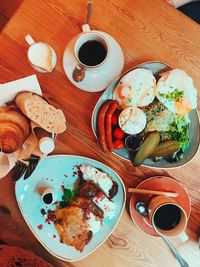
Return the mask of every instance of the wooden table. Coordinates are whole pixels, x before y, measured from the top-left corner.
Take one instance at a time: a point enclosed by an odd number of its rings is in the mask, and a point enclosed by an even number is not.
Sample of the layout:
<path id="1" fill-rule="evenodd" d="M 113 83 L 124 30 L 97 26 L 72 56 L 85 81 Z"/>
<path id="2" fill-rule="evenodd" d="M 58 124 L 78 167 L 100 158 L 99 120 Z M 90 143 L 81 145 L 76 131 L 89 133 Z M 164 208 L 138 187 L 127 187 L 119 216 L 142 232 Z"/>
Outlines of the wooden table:
<path id="1" fill-rule="evenodd" d="M 173 170 L 154 170 L 142 167 L 136 168 L 112 154 L 106 154 L 102 152 L 92 132 L 90 123 L 92 111 L 101 93 L 88 93 L 75 88 L 65 76 L 62 65 L 62 56 L 64 48 L 71 38 L 79 33 L 85 18 L 85 11 L 86 1 L 80 0 L 25 0 L 0 35 L 0 82 L 3 83 L 29 75 L 35 72 L 28 63 L 26 55 L 27 45 L 24 40 L 24 36 L 29 33 L 37 40 L 45 41 L 55 48 L 58 58 L 58 63 L 55 70 L 50 74 L 36 73 L 45 95 L 50 98 L 53 103 L 64 111 L 68 124 L 68 130 L 59 136 L 55 153 L 61 153 L 81 155 L 93 158 L 106 164 L 115 170 L 122 178 L 126 186 L 135 186 L 144 179 L 156 175 L 165 175 L 172 176 L 188 190 L 192 203 L 192 211 L 187 230 L 190 240 L 185 243 L 172 241 L 190 265 L 190 267 L 200 267 L 200 254 L 197 242 L 200 228 L 200 198 L 199 194 L 200 178 L 199 152 L 192 162 L 184 167 Z M 129 0 L 94 0 L 94 10 L 91 21 L 92 28 L 108 32 L 119 42 L 123 49 L 125 57 L 125 71 L 142 62 L 155 60 L 165 62 L 175 68 L 182 68 L 193 77 L 196 87 L 200 89 L 200 27 L 162 0 L 133 1 Z M 115 231 L 101 247 L 87 258 L 79 262 L 71 263 L 62 262 L 49 255 L 33 236 L 23 219 L 19 211 L 15 199 L 11 174 L 0 180 L 0 239 L 12 245 L 16 245 L 30 249 L 56 266 L 82 266 L 93 267 L 104 266 L 127 267 L 131 266 L 140 267 L 175 267 L 179 265 L 169 250 L 160 238 L 153 238 L 140 231 L 132 222 L 129 215 L 128 206 L 130 195 L 127 196 L 127 205 L 122 217 Z"/>

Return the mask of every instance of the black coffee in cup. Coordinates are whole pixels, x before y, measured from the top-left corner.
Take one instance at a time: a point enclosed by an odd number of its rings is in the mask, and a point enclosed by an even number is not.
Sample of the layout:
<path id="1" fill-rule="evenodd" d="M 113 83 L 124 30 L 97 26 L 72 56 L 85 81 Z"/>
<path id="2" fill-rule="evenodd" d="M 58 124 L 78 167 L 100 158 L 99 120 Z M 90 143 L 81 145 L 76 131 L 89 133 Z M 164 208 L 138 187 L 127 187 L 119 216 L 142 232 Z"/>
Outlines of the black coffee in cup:
<path id="1" fill-rule="evenodd" d="M 175 205 L 170 204 L 166 204 L 158 208 L 154 215 L 154 223 L 156 227 L 162 230 L 171 230 L 175 228 L 180 223 L 181 219 L 181 211 L 179 207 Z"/>
<path id="2" fill-rule="evenodd" d="M 80 48 L 78 52 L 78 57 L 81 63 L 88 66 L 94 66 L 98 65 L 103 62 L 106 57 L 107 53 L 107 50 L 103 44 L 97 40 L 90 40 L 86 42 L 80 47 Z"/>

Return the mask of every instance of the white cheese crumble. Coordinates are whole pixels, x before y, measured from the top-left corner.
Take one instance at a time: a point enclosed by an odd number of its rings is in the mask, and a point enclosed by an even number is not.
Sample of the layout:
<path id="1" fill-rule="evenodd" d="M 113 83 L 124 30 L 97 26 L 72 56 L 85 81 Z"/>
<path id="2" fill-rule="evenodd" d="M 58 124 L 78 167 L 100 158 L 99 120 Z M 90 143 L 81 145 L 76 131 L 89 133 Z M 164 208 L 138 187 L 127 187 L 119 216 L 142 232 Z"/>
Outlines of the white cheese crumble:
<path id="1" fill-rule="evenodd" d="M 103 224 L 102 220 L 97 216 L 96 216 L 90 211 L 88 210 L 86 211 L 87 221 L 89 225 L 89 229 L 94 233 L 96 233 L 100 231 Z"/>
<path id="2" fill-rule="evenodd" d="M 110 219 L 115 215 L 115 211 L 116 205 L 111 201 L 110 201 L 103 193 L 98 195 L 93 198 L 93 202 L 104 212 L 104 218 L 106 218 Z"/>
<path id="3" fill-rule="evenodd" d="M 109 192 L 113 185 L 113 183 L 112 181 L 106 173 L 102 172 L 91 166 L 82 164 L 80 167 L 80 169 L 83 175 L 83 179 L 87 181 L 92 181 L 98 185 L 107 196 L 109 196 Z"/>

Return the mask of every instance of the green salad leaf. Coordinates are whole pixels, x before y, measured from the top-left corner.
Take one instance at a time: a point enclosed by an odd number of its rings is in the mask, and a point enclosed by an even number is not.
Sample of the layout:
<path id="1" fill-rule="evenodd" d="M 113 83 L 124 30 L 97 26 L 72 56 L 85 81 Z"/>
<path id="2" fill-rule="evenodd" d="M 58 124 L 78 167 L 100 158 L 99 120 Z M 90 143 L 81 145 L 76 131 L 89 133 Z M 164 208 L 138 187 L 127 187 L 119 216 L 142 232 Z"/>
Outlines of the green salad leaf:
<path id="1" fill-rule="evenodd" d="M 174 120 L 169 126 L 169 131 L 163 132 L 161 132 L 161 138 L 165 140 L 172 140 L 179 141 L 180 143 L 180 147 L 182 148 L 183 152 L 187 147 L 189 143 L 189 124 L 188 119 L 187 119 L 184 117 L 176 116 Z"/>
<path id="2" fill-rule="evenodd" d="M 65 188 L 64 188 L 63 192 L 62 201 L 59 201 L 59 206 L 60 204 L 61 208 L 66 207 L 68 202 L 72 199 L 71 198 L 75 197 L 78 192 L 78 189 L 73 190 Z"/>

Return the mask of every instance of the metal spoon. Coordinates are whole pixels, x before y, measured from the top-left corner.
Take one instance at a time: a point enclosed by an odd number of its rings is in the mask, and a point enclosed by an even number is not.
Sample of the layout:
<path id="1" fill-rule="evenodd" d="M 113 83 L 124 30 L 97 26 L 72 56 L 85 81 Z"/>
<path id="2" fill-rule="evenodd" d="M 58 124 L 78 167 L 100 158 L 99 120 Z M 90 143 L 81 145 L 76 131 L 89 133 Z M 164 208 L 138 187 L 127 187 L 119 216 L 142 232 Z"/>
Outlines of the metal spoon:
<path id="1" fill-rule="evenodd" d="M 93 5 L 92 7 L 93 3 L 92 2 L 88 2 L 87 4 L 86 15 L 86 24 L 90 25 L 89 24 L 91 16 L 92 12 Z"/>
<path id="2" fill-rule="evenodd" d="M 72 75 L 74 81 L 79 82 L 80 82 L 84 79 L 85 75 L 85 68 L 82 66 L 78 64 L 75 68 Z"/>
<path id="3" fill-rule="evenodd" d="M 171 243 L 166 237 L 162 237 L 162 238 L 168 246 L 171 251 L 175 257 L 178 261 L 181 267 L 189 267 L 188 263 L 186 262 L 180 254 Z M 143 202 L 138 202 L 135 207 L 137 212 L 141 215 L 141 216 L 146 217 L 148 213 L 147 210 L 146 204 Z"/>
<path id="4" fill-rule="evenodd" d="M 75 68 L 73 72 L 72 76 L 74 80 L 74 81 L 79 82 L 80 82 L 84 79 L 85 75 L 85 69 L 82 65 L 78 64 Z M 86 15 L 86 19 L 85 24 L 88 24 L 89 25 L 90 20 L 92 12 L 92 2 L 88 2 L 87 4 Z"/>

